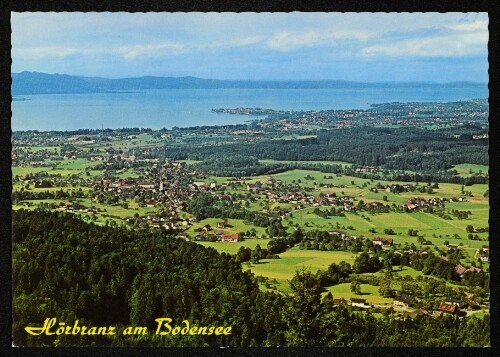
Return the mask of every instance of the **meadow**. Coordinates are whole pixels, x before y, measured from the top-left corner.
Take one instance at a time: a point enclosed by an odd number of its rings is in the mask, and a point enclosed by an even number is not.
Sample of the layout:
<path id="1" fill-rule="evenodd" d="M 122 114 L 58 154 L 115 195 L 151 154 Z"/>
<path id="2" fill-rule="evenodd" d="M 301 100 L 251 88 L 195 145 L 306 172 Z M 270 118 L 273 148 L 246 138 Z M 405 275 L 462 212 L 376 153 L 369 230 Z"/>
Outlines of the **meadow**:
<path id="1" fill-rule="evenodd" d="M 378 292 L 378 286 L 374 286 L 369 284 L 360 284 L 361 288 L 361 294 L 357 295 L 350 290 L 350 283 L 344 283 L 329 287 L 328 286 L 327 291 L 332 293 L 334 299 L 338 299 L 342 298 L 348 300 L 348 302 L 351 298 L 366 299 L 367 304 L 380 305 L 391 305 L 394 299 L 390 298 L 386 298 L 381 296 Z"/>
<path id="2" fill-rule="evenodd" d="M 254 250 L 256 246 L 259 245 L 263 248 L 266 248 L 269 241 L 269 239 L 252 238 L 250 239 L 246 239 L 240 242 L 203 242 L 201 241 L 197 243 L 202 245 L 206 247 L 211 247 L 222 253 L 223 252 L 231 254 L 237 254 L 238 250 L 242 247 L 247 247 Z"/>
<path id="3" fill-rule="evenodd" d="M 431 249 L 446 249 L 445 242 L 451 245 L 460 246 L 465 254 L 462 262 L 469 265 L 476 261 L 476 250 L 487 243 L 488 233 L 476 233 L 481 240 L 467 240 L 466 227 L 470 225 L 479 228 L 488 227 L 489 207 L 488 197 L 483 194 L 489 189 L 486 183 L 463 187 L 473 195 L 467 198 L 467 202 L 446 203 L 446 210 L 458 210 L 471 212 L 468 218 L 447 220 L 426 212 L 398 213 L 394 212 L 373 214 L 363 211 L 356 213 L 346 212 L 345 217 L 336 216 L 325 218 L 316 215 L 312 207 L 294 210 L 295 205 L 288 203 L 267 202 L 263 195 L 254 195 L 260 199 L 251 201 L 248 209 L 261 212 L 264 205 L 268 205 L 271 210 L 277 207 L 292 209 L 292 213 L 284 217 L 283 224 L 289 233 L 293 231 L 292 226 L 297 225 L 306 231 L 316 229 L 323 230 L 344 229 L 351 235 L 370 237 L 385 236 L 384 229 L 392 229 L 396 232 L 393 238 L 396 245 L 411 244 L 420 245 L 415 237 L 408 234 L 409 229 L 416 229 L 420 235 L 432 243 Z M 337 196 L 348 195 L 355 197 L 355 204 L 360 200 L 367 202 L 377 201 L 399 206 L 412 197 L 422 197 L 427 198 L 438 197 L 449 198 L 462 196 L 462 185 L 441 183 L 433 194 L 422 194 L 418 192 L 406 192 L 395 194 L 382 190 L 375 192 L 369 190 L 378 183 L 384 186 L 395 182 L 329 174 L 311 170 L 300 170 L 296 169 L 272 175 L 274 179 L 289 183 L 299 183 L 312 189 L 311 194 L 316 197 L 321 193 L 334 192 Z M 287 280 L 291 279 L 297 269 L 306 269 L 314 271 L 327 268 L 329 264 L 343 260 L 353 263 L 355 255 L 348 252 L 333 252 L 301 250 L 295 247 L 280 255 L 280 259 L 263 259 L 260 264 L 244 265 L 245 269 L 249 269 L 256 274 L 277 280 L 280 285 L 279 289 L 285 291 L 289 289 Z M 56 174 L 64 178 L 74 177 L 85 178 L 100 177 L 103 171 L 92 169 L 98 162 L 81 159 L 65 159 L 55 162 L 55 167 L 12 167 L 12 175 L 24 176 L 30 173 L 45 171 L 50 175 Z M 229 219 L 230 226 L 224 229 L 224 233 L 239 233 L 254 230 L 257 237 L 236 243 L 206 242 L 198 243 L 234 255 L 242 245 L 254 249 L 258 243 L 263 248 L 267 247 L 268 239 L 264 228 L 254 226 L 251 222 L 235 219 Z M 104 212 L 88 218 L 101 224 L 110 219 L 119 222 L 136 214 L 144 216 L 158 212 L 158 207 L 140 207 L 132 200 L 127 200 L 128 208 L 117 205 L 100 204 L 87 198 L 76 200 L 85 206 L 101 208 Z M 131 140 L 130 145 L 118 145 L 119 141 L 112 143 L 117 148 L 132 148 L 136 145 L 155 144 L 154 138 L 147 134 L 142 134 Z M 192 224 L 185 232 L 193 238 L 199 229 L 207 224 L 216 229 L 219 218 L 208 218 Z M 463 175 L 481 171 L 487 172 L 488 166 L 463 164 L 453 167 Z M 86 193 L 90 188 L 77 185 L 47 188 L 35 188 L 31 184 L 30 191 L 56 191 L 61 189 L 65 191 L 81 189 Z M 137 178 L 142 175 L 131 168 L 113 172 L 116 178 Z M 229 185 L 232 181 L 229 177 L 207 177 L 203 181 Z M 266 182 L 269 175 L 261 175 L 247 178 L 239 181 L 245 183 Z M 226 193 L 247 194 L 246 187 L 236 189 L 227 188 Z M 41 202 L 60 204 L 60 200 L 30 201 L 31 208 Z M 21 181 L 14 181 L 14 189 L 18 190 L 26 186 Z M 344 162 L 333 161 L 321 163 L 330 164 L 350 165 Z M 285 161 L 260 160 L 261 163 L 281 163 Z M 14 210 L 24 206 L 23 203 L 13 205 Z M 188 218 L 189 214 L 185 212 L 180 212 L 181 217 Z M 198 161 L 184 160 L 185 164 L 193 164 Z M 325 188 L 320 185 L 332 184 L 333 188 Z M 89 170 L 90 176 L 85 175 L 85 170 Z M 420 272 L 409 272 L 412 276 Z M 318 207 L 323 210 L 331 207 Z M 488 263 L 483 264 L 488 270 Z"/>
<path id="4" fill-rule="evenodd" d="M 464 177 L 468 177 L 475 173 L 478 174 L 487 174 L 489 169 L 489 167 L 485 165 L 482 165 L 465 163 L 463 164 L 456 165 L 451 168 L 457 171 L 459 176 Z"/>
<path id="5" fill-rule="evenodd" d="M 285 292 L 291 292 L 288 281 L 292 279 L 296 272 L 304 270 L 313 272 L 314 273 L 318 270 L 325 270 L 333 263 L 339 263 L 343 261 L 353 264 L 356 254 L 351 252 L 335 251 L 302 250 L 297 247 L 294 247 L 279 255 L 280 259 L 262 259 L 258 264 L 251 264 L 247 263 L 243 264 L 243 268 L 250 271 L 258 276 L 263 276 L 270 279 L 274 279 L 278 282 L 277 286 L 278 290 Z"/>

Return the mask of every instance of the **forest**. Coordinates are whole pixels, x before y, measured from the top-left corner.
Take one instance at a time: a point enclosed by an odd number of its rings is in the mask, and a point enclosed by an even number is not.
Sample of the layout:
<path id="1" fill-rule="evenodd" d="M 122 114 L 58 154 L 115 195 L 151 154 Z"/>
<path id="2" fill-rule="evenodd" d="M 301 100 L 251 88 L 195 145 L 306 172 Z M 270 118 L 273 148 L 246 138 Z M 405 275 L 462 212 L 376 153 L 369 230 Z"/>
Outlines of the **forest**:
<path id="1" fill-rule="evenodd" d="M 444 172 L 457 164 L 465 162 L 476 164 L 488 165 L 488 139 L 476 140 L 472 138 L 472 133 L 482 128 L 466 125 L 457 127 L 435 130 L 408 127 L 402 128 L 387 128 L 359 127 L 337 130 L 320 129 L 315 137 L 292 140 L 263 140 L 255 142 L 233 144 L 229 143 L 219 145 L 182 147 L 168 146 L 166 156 L 173 159 L 187 159 L 203 161 L 197 167 L 211 175 L 231 176 L 270 174 L 296 168 L 312 167 L 308 161 L 339 161 L 348 162 L 360 167 L 367 166 L 391 170 L 404 170 L 416 172 L 428 179 L 435 181 L 448 182 L 459 181 L 452 174 Z M 284 161 L 298 161 L 304 163 L 285 164 L 281 163 L 261 165 L 258 161 L 262 159 Z M 342 169 L 336 165 L 321 165 L 324 172 L 338 172 Z M 477 177 L 473 184 L 482 179 Z"/>
<path id="2" fill-rule="evenodd" d="M 292 292 L 288 294 L 272 291 L 261 291 L 253 275 L 243 271 L 238 256 L 227 254 L 148 229 L 130 230 L 121 227 L 101 226 L 85 222 L 76 216 L 60 212 L 13 210 L 13 343 L 18 346 L 303 346 L 489 346 L 489 316 L 461 318 L 451 316 L 399 319 L 389 315 L 379 318 L 340 306 L 334 307 L 332 294 L 325 294 L 320 277 L 308 271 L 298 271 L 290 282 Z M 78 319 L 81 324 L 93 326 L 116 326 L 118 331 L 125 326 L 145 326 L 154 331 L 156 317 L 171 317 L 178 323 L 185 319 L 202 326 L 232 326 L 232 335 L 157 336 L 153 334 L 133 336 L 30 336 L 23 329 L 28 326 L 38 326 L 49 316 L 70 323 Z M 345 278 L 341 268 L 332 268 L 329 273 Z M 356 264 L 358 270 L 363 270 L 361 261 Z"/>

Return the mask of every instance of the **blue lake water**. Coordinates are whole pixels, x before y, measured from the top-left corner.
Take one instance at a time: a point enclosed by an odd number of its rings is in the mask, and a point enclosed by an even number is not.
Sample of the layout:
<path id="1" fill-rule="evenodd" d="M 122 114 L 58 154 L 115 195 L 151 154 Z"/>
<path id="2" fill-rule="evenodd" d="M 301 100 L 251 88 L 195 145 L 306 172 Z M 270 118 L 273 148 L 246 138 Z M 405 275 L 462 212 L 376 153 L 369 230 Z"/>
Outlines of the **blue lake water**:
<path id="1" fill-rule="evenodd" d="M 413 87 L 389 87 L 385 86 L 366 88 L 277 89 L 171 89 L 121 93 L 71 94 L 25 95 L 18 97 L 27 100 L 13 100 L 12 105 L 12 130 L 72 130 L 84 128 L 113 128 L 138 127 L 154 129 L 208 125 L 221 125 L 242 123 L 254 118 L 249 116 L 211 113 L 211 108 L 255 107 L 284 110 L 366 109 L 372 104 L 394 102 L 445 102 L 489 97 L 487 86 L 469 86 L 463 87 L 459 85 L 439 87 L 420 85 Z"/>

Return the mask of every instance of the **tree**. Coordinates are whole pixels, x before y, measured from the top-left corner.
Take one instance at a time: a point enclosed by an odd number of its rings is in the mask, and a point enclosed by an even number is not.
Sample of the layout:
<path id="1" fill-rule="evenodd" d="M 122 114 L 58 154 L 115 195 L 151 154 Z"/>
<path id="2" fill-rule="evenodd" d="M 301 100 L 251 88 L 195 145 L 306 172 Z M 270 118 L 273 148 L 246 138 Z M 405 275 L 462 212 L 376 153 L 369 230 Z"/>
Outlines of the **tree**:
<path id="1" fill-rule="evenodd" d="M 263 257 L 263 253 L 261 248 L 259 244 L 257 244 L 251 254 L 251 262 L 257 264 L 255 263 L 259 263 L 260 259 L 264 258 Z"/>
<path id="2" fill-rule="evenodd" d="M 379 281 L 379 287 L 378 291 L 381 296 L 386 297 L 390 297 L 392 296 L 391 281 L 390 279 L 384 278 Z"/>
<path id="3" fill-rule="evenodd" d="M 466 232 L 469 233 L 474 233 L 474 227 L 471 225 L 467 225 L 466 228 Z"/>
<path id="4" fill-rule="evenodd" d="M 390 279 L 392 276 L 393 269 L 391 260 L 389 258 L 385 258 L 384 261 L 383 265 L 384 265 L 385 276 Z"/>
<path id="5" fill-rule="evenodd" d="M 286 239 L 282 238 L 275 238 L 277 239 L 272 239 L 268 242 L 268 246 L 267 246 L 269 253 L 274 254 L 278 254 L 284 252 L 288 247 L 288 245 Z"/>
<path id="6" fill-rule="evenodd" d="M 352 280 L 351 283 L 350 288 L 351 292 L 355 293 L 357 295 L 361 295 L 361 285 L 359 281 L 357 280 Z"/>
<path id="7" fill-rule="evenodd" d="M 353 267 L 355 273 L 360 274 L 370 272 L 376 272 L 381 269 L 381 265 L 380 261 L 376 256 L 370 257 L 368 253 L 363 252 L 356 258 Z"/>
<path id="8" fill-rule="evenodd" d="M 321 296 L 322 288 L 317 278 L 309 271 L 302 270 L 296 272 L 290 283 L 293 295 L 291 296 L 284 312 L 284 316 L 288 324 L 288 329 L 285 333 L 287 345 L 291 347 L 304 346 L 315 346 L 320 336 L 319 324 L 317 320 L 321 310 Z"/>
<path id="9" fill-rule="evenodd" d="M 246 262 L 250 260 L 252 255 L 252 253 L 251 249 L 247 247 L 241 246 L 237 253 L 238 260 L 241 262 Z"/>

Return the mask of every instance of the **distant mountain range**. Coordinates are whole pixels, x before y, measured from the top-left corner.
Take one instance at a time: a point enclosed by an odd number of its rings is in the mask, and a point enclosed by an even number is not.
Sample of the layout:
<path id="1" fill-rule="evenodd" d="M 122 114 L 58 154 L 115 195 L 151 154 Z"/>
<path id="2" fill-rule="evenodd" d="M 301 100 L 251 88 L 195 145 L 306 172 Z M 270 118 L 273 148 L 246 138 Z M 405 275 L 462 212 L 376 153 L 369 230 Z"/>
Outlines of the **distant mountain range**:
<path id="1" fill-rule="evenodd" d="M 386 86 L 391 87 L 437 86 L 462 87 L 486 87 L 487 83 L 463 82 L 442 83 L 420 82 L 393 82 L 373 83 L 353 82 L 337 80 L 300 80 L 296 81 L 252 80 L 227 80 L 205 79 L 188 76 L 184 77 L 154 77 L 150 76 L 133 78 L 111 79 L 96 77 L 88 77 L 59 74 L 51 74 L 24 71 L 24 72 L 12 74 L 12 95 L 49 94 L 76 93 L 98 93 L 118 91 L 137 91 L 149 89 L 208 89 L 231 88 L 257 88 L 290 89 L 339 88 L 361 88 Z"/>

